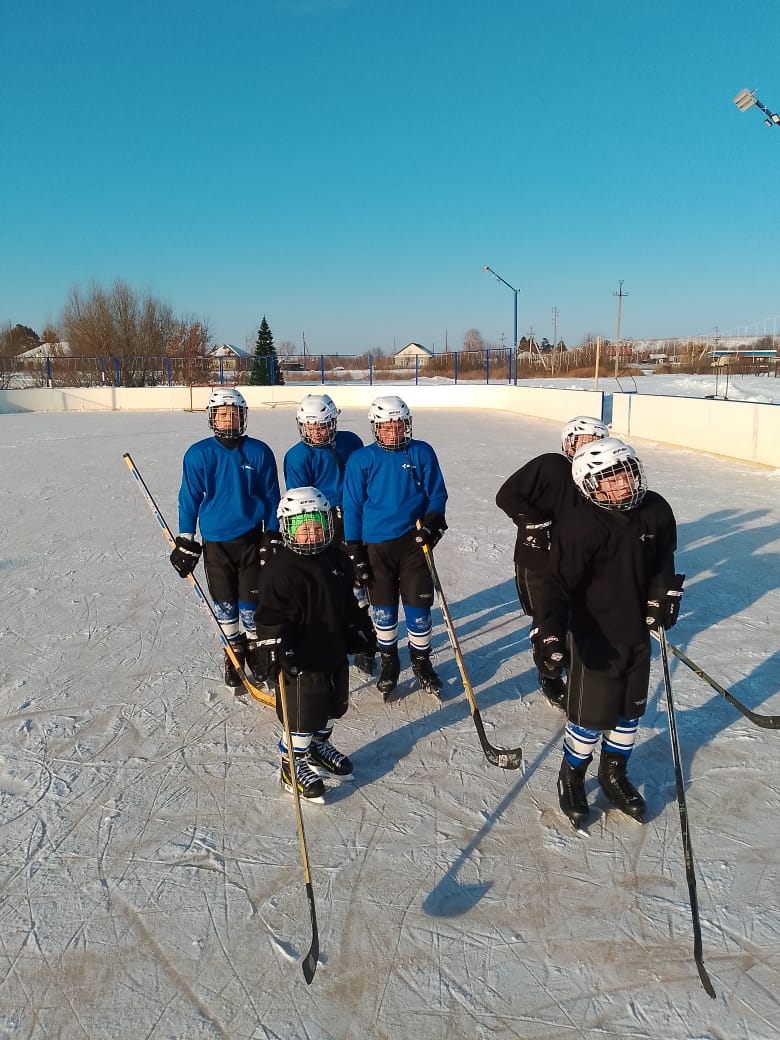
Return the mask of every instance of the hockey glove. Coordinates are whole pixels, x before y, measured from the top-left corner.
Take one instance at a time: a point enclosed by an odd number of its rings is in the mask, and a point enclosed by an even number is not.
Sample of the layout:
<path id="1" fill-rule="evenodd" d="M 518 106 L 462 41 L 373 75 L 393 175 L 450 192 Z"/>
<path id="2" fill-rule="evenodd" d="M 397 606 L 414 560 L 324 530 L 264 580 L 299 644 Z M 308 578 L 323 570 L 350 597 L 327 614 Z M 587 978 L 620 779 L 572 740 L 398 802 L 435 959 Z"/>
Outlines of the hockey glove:
<path id="1" fill-rule="evenodd" d="M 264 566 L 276 552 L 284 543 L 280 533 L 276 531 L 267 530 L 263 532 L 262 539 L 258 550 L 260 566 Z"/>
<path id="2" fill-rule="evenodd" d="M 525 548 L 546 552 L 550 551 L 552 520 L 547 520 L 536 522 L 522 522 L 527 518 L 519 517 L 519 523 L 521 543 Z"/>
<path id="3" fill-rule="evenodd" d="M 683 593 L 684 574 L 676 574 L 670 588 L 660 599 L 648 600 L 647 605 L 646 623 L 651 630 L 657 632 L 662 628 L 667 630 L 673 627 L 678 619 Z"/>
<path id="4" fill-rule="evenodd" d="M 357 654 L 374 655 L 377 651 L 377 643 L 375 630 L 367 609 L 360 612 L 365 615 L 359 622 L 348 626 L 345 631 L 345 645 L 347 654 Z"/>
<path id="5" fill-rule="evenodd" d="M 353 565 L 354 573 L 354 583 L 356 588 L 370 584 L 372 579 L 372 575 L 365 545 L 361 542 L 351 541 L 346 543 L 346 552 Z"/>
<path id="6" fill-rule="evenodd" d="M 569 659 L 564 637 L 557 633 L 550 633 L 545 636 L 538 627 L 532 630 L 530 634 L 534 662 L 539 671 L 551 675 L 557 675 L 569 665 Z"/>
<path id="7" fill-rule="evenodd" d="M 427 546 L 431 551 L 438 543 L 447 529 L 447 524 L 444 515 L 436 511 L 425 514 L 420 526 L 417 530 L 415 537 L 415 541 L 421 546 Z"/>
<path id="8" fill-rule="evenodd" d="M 300 672 L 295 656 L 295 651 L 289 635 L 275 627 L 269 627 L 258 626 L 256 650 L 258 657 L 258 665 L 262 665 L 259 655 L 265 653 L 267 662 L 266 672 L 270 678 L 277 679 L 280 670 L 291 676 L 295 676 Z"/>
<path id="9" fill-rule="evenodd" d="M 177 573 L 183 578 L 190 576 L 195 569 L 202 552 L 202 545 L 194 539 L 179 535 L 175 540 L 175 547 L 170 555 L 170 561 Z"/>

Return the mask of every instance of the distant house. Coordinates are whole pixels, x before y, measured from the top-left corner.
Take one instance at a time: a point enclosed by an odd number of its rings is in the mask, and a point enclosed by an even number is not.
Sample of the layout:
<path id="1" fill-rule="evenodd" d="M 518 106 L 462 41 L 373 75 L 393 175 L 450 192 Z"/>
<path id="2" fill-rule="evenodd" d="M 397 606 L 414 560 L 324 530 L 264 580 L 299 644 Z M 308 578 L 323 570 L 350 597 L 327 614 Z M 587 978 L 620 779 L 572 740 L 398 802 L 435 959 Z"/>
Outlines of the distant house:
<path id="1" fill-rule="evenodd" d="M 414 368 L 418 365 L 422 367 L 430 362 L 434 356 L 433 352 L 422 345 L 414 342 L 410 342 L 393 356 L 393 363 L 396 367 L 409 368 Z"/>
<path id="2" fill-rule="evenodd" d="M 72 356 L 72 349 L 67 341 L 61 341 L 52 343 L 46 342 L 17 355 L 17 360 L 24 362 L 34 362 L 46 359 L 52 359 Z"/>
<path id="3" fill-rule="evenodd" d="M 245 368 L 245 366 L 239 364 L 248 360 L 252 357 L 253 353 L 248 350 L 229 343 L 223 343 L 216 346 L 209 351 L 207 356 L 218 361 L 221 365 L 222 371 L 235 371 L 240 367 Z"/>

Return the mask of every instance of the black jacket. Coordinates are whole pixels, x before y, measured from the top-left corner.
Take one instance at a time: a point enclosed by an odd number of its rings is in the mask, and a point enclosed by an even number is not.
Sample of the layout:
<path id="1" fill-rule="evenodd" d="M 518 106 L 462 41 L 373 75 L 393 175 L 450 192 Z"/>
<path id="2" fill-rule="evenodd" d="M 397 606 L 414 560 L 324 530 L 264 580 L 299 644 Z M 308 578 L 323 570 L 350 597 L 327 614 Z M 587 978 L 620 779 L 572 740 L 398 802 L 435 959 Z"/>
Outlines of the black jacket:
<path id="1" fill-rule="evenodd" d="M 361 610 L 354 596 L 352 567 L 348 558 L 338 549 L 332 546 L 315 555 L 299 555 L 285 546 L 275 553 L 261 570 L 258 593 L 259 603 L 256 614 L 258 640 L 281 635 L 284 647 L 292 650 L 298 670 L 315 672 L 332 672 L 344 663 L 347 653 L 366 650 L 366 646 L 357 635 L 358 630 L 364 630 L 373 642 L 373 630 L 367 611 Z"/>
<path id="2" fill-rule="evenodd" d="M 515 564 L 531 570 L 543 570 L 547 564 L 547 554 L 525 545 L 525 524 L 551 521 L 555 524 L 559 523 L 570 510 L 577 508 L 584 500 L 572 478 L 570 460 L 563 453 L 545 453 L 531 460 L 509 477 L 496 494 L 496 505 L 518 525 L 518 533 L 514 553 Z"/>
<path id="3" fill-rule="evenodd" d="M 647 600 L 662 597 L 673 584 L 675 572 L 676 524 L 672 509 L 663 497 L 648 490 L 640 506 L 630 511 L 602 508 L 583 498 L 582 507 L 566 515 L 555 528 L 550 556 L 550 581 L 545 588 L 537 617 L 542 634 L 565 632 L 567 624 L 575 640 L 598 639 L 614 646 L 640 643 L 648 638 Z"/>

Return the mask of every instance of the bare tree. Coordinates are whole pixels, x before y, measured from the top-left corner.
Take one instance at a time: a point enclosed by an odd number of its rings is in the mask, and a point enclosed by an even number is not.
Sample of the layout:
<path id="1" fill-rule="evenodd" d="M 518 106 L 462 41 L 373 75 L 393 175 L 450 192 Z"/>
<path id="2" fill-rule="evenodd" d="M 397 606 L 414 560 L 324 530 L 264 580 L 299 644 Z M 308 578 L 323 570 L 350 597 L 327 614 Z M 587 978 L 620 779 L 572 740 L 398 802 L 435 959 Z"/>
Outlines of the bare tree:
<path id="1" fill-rule="evenodd" d="M 164 359 L 173 357 L 177 348 L 183 350 L 185 358 L 205 353 L 210 338 L 207 326 L 189 319 L 176 319 L 170 304 L 155 298 L 149 290 L 139 294 L 122 280 L 118 280 L 107 290 L 93 282 L 85 292 L 74 286 L 67 298 L 61 321 L 62 333 L 70 344 L 73 353 L 82 357 L 119 359 L 122 383 L 129 386 L 153 385 L 167 379 Z"/>
<path id="2" fill-rule="evenodd" d="M 463 351 L 476 351 L 485 349 L 485 343 L 480 331 L 474 328 L 469 328 L 464 335 L 463 346 Z"/>

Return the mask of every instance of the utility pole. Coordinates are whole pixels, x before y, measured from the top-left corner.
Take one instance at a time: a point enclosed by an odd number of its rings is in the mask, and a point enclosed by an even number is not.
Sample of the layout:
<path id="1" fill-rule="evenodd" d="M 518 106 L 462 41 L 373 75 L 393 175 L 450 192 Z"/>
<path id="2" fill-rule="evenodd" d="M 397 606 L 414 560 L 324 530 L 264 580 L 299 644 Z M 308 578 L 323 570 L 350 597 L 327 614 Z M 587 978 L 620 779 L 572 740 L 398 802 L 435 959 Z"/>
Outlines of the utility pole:
<path id="1" fill-rule="evenodd" d="M 553 344 L 551 358 L 551 375 L 554 375 L 555 369 L 555 354 L 557 347 L 557 320 L 558 310 L 556 305 L 552 310 L 553 322 Z"/>
<path id="2" fill-rule="evenodd" d="M 619 280 L 619 291 L 612 294 L 618 298 L 617 330 L 615 352 L 615 378 L 618 378 L 618 370 L 620 354 L 621 321 L 622 317 L 622 299 L 629 294 L 622 291 L 623 280 Z"/>

